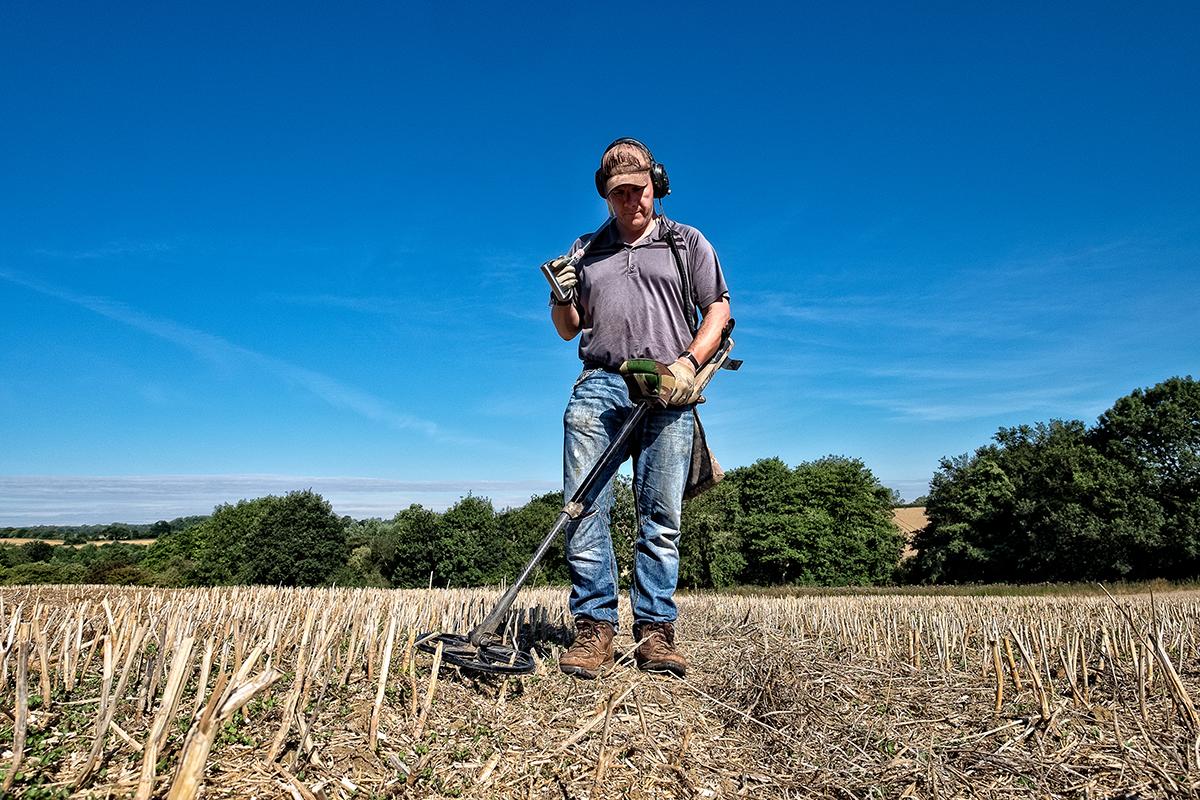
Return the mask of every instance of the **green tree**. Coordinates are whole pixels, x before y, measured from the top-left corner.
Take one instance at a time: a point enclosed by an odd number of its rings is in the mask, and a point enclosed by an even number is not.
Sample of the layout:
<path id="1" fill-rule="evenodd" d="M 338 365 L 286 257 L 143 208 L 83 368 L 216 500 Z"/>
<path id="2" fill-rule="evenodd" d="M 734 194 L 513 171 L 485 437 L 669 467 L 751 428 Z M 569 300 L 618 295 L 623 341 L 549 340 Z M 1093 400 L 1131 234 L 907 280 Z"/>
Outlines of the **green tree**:
<path id="1" fill-rule="evenodd" d="M 732 471 L 730 475 L 738 487 L 738 504 L 744 514 L 788 514 L 796 512 L 801 506 L 800 490 L 796 474 L 778 457 L 759 459 L 751 466 Z"/>
<path id="2" fill-rule="evenodd" d="M 193 526 L 185 529 L 175 530 L 159 537 L 147 549 L 140 566 L 152 576 L 150 580 L 156 585 L 165 586 L 184 586 L 207 582 L 198 580 L 198 561 L 203 532 L 200 526 Z"/>
<path id="3" fill-rule="evenodd" d="M 77 564 L 54 564 L 43 562 L 19 564 L 7 569 L 4 579 L 5 585 L 52 584 L 75 584 L 84 582 L 86 574 L 85 568 Z"/>
<path id="4" fill-rule="evenodd" d="M 291 586 L 314 586 L 330 583 L 347 561 L 346 534 L 343 520 L 334 514 L 329 503 L 311 490 L 289 492 L 285 497 L 270 497 L 258 526 L 245 539 L 249 583 Z"/>
<path id="5" fill-rule="evenodd" d="M 270 506 L 280 498 L 263 497 L 217 506 L 209 518 L 189 531 L 181 531 L 180 543 L 194 542 L 194 557 L 190 572 L 187 576 L 188 582 L 203 585 L 239 584 L 253 582 L 256 569 L 250 559 L 251 552 L 246 545 L 253 539 L 257 539 L 264 518 Z"/>
<path id="6" fill-rule="evenodd" d="M 134 529 L 128 525 L 120 523 L 114 523 L 105 527 L 102 532 L 100 538 L 111 541 L 122 541 L 136 538 Z"/>
<path id="7" fill-rule="evenodd" d="M 728 478 L 684 505 L 680 540 L 680 585 L 691 588 L 717 589 L 733 585 L 742 580 L 746 565 L 738 523 L 740 512 L 737 480 Z"/>
<path id="8" fill-rule="evenodd" d="M 435 585 L 464 586 L 478 586 L 498 581 L 507 559 L 507 554 L 497 530 L 496 512 L 488 499 L 469 494 L 443 513 L 438 530 L 437 551 L 435 555 L 434 578 Z"/>
<path id="9" fill-rule="evenodd" d="M 416 503 L 394 515 L 390 532 L 382 533 L 376 544 L 381 573 L 397 588 L 417 588 L 426 586 L 434 579 L 438 564 L 438 550 L 441 540 L 441 515 Z"/>
<path id="10" fill-rule="evenodd" d="M 1092 443 L 1095 438 L 1081 421 L 1055 421 L 999 429 L 994 443 L 979 449 L 974 455 L 944 461 L 934 477 L 926 510 L 931 524 L 913 539 L 918 552 L 910 573 L 915 579 L 935 582 L 954 581 L 1016 582 L 1130 579 L 1154 576 L 1146 570 L 1146 553 L 1159 547 L 1163 514 L 1157 501 L 1139 489 L 1134 473 L 1124 464 L 1109 457 Z"/>
<path id="11" fill-rule="evenodd" d="M 1022 549 L 1011 559 L 1017 569 L 1004 580 L 1031 581 L 1113 580 L 1135 577 L 1140 554 L 1157 539 L 1162 520 L 1156 503 L 1140 496 L 1129 472 L 1093 446 L 1082 421 L 1056 422 L 1003 429 L 996 436 L 1016 488 L 1016 499 L 1012 509 L 1011 527 L 1022 532 Z"/>
<path id="12" fill-rule="evenodd" d="M 829 456 L 800 466 L 795 469 L 800 493 L 809 511 L 815 511 L 813 529 L 821 531 L 820 541 L 823 546 L 817 547 L 808 580 L 825 584 L 882 584 L 892 579 L 904 546 L 904 538 L 892 521 L 894 493 L 882 485 L 861 460 L 838 456 Z"/>
<path id="13" fill-rule="evenodd" d="M 763 459 L 744 469 L 730 473 L 737 485 L 740 510 L 736 525 L 746 558 L 745 580 L 765 584 L 876 584 L 890 581 L 903 547 L 903 538 L 891 521 L 892 495 L 858 459 L 831 456 L 790 469 L 779 458 Z"/>
<path id="14" fill-rule="evenodd" d="M 34 541 L 21 545 L 25 558 L 26 562 L 44 562 L 49 561 L 54 554 L 55 547 L 44 541 L 40 540 Z"/>
<path id="15" fill-rule="evenodd" d="M 78 554 L 81 562 L 86 566 L 87 572 L 85 579 L 87 583 L 106 584 L 140 584 L 149 582 L 150 574 L 143 571 L 139 565 L 143 559 L 147 548 L 140 546 L 115 543 L 101 547 L 89 546 L 81 549 Z"/>
<path id="16" fill-rule="evenodd" d="M 335 577 L 333 583 L 342 586 L 367 586 L 383 588 L 390 588 L 392 583 L 382 574 L 379 550 L 381 543 L 385 541 L 393 523 L 376 518 L 371 518 L 357 521 L 345 516 L 343 522 L 346 534 L 346 548 L 350 554 L 345 566 Z"/>
<path id="17" fill-rule="evenodd" d="M 617 565 L 619 586 L 627 588 L 631 585 L 636 551 L 636 544 L 640 534 L 636 495 L 634 491 L 631 477 L 618 473 L 612 480 L 613 505 L 609 513 L 610 532 Z"/>
<path id="18" fill-rule="evenodd" d="M 497 519 L 497 530 L 506 550 L 507 558 L 502 570 L 502 577 L 507 581 L 515 580 L 518 575 L 557 520 L 563 505 L 562 492 L 551 492 L 533 497 L 523 506 L 501 512 Z M 538 567 L 529 579 L 530 585 L 568 583 L 569 579 L 565 558 L 565 535 L 560 533 L 551 544 Z"/>
<path id="19" fill-rule="evenodd" d="M 915 535 L 912 544 L 918 552 L 909 568 L 914 579 L 932 583 L 983 580 L 990 570 L 994 576 L 990 580 L 1002 580 L 998 574 L 1006 568 L 997 562 L 1006 561 L 1008 571 L 1014 570 L 1012 549 L 1009 545 L 1011 509 L 1015 496 L 1015 487 L 998 463 L 997 448 L 989 445 L 979 449 L 974 454 L 942 459 L 938 471 L 933 477 L 926 507 L 929 524 Z"/>
<path id="20" fill-rule="evenodd" d="M 1129 470 L 1140 494 L 1160 506 L 1162 518 L 1159 535 L 1145 545 L 1145 572 L 1164 577 L 1178 578 L 1200 576 L 1200 383 L 1188 377 L 1173 377 L 1147 389 L 1138 389 L 1119 399 L 1100 418 L 1091 438 L 1097 448 Z"/>

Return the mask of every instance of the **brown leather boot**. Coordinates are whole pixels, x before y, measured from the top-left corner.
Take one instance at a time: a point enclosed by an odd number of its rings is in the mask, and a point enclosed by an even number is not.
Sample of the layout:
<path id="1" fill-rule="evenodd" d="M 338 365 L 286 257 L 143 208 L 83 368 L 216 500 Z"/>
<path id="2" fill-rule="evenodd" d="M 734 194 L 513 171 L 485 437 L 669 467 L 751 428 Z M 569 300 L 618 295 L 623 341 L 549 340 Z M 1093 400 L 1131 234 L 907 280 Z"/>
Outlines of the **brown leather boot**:
<path id="1" fill-rule="evenodd" d="M 614 629 L 610 623 L 581 617 L 575 620 L 576 634 L 574 642 L 559 660 L 559 668 L 564 673 L 586 679 L 595 679 L 604 668 L 612 666 L 614 662 Z"/>
<path id="2" fill-rule="evenodd" d="M 673 622 L 643 622 L 634 625 L 634 638 L 638 643 L 635 653 L 635 660 L 639 668 L 645 671 L 666 672 L 682 678 L 686 675 L 687 661 L 675 648 Z"/>

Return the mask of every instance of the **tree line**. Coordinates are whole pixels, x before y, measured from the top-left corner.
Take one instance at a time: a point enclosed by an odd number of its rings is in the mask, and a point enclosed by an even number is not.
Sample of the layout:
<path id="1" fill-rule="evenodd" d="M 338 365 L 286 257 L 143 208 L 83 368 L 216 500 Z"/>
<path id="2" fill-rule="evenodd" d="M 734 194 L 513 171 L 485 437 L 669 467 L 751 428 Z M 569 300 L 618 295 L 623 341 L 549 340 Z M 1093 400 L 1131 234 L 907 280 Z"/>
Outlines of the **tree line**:
<path id="1" fill-rule="evenodd" d="M 35 540 L 58 539 L 67 544 L 84 544 L 90 541 L 122 541 L 136 539 L 155 538 L 196 524 L 204 519 L 203 515 L 177 517 L 171 521 L 161 520 L 153 523 L 131 524 L 118 522 L 107 524 L 85 525 L 45 525 L 0 527 L 0 538 L 18 538 Z"/>
<path id="2" fill-rule="evenodd" d="M 513 580 L 556 519 L 564 504 L 561 493 L 545 493 L 517 508 L 496 510 L 487 498 L 469 495 L 441 513 L 414 504 L 389 520 L 340 518 L 319 494 L 307 490 L 217 506 L 213 514 L 188 527 L 164 533 L 148 548 L 116 544 L 75 548 L 36 542 L 0 549 L 0 581 L 7 583 L 93 582 L 175 586 L 246 584 L 404 587 L 489 585 Z M 681 539 L 681 586 L 697 588 L 718 588 L 738 584 L 818 583 L 877 584 L 891 580 L 904 541 L 889 519 L 894 497 L 859 460 L 832 456 L 792 468 L 776 457 L 731 471 L 719 486 L 685 505 Z M 614 545 L 623 582 L 629 580 L 636 529 L 635 500 L 629 478 L 617 475 L 612 520 Z M 563 540 L 560 535 L 531 581 L 535 584 L 568 584 Z"/>
<path id="3" fill-rule="evenodd" d="M 901 561 L 905 541 L 890 516 L 899 500 L 858 459 L 831 456 L 791 467 L 776 457 L 732 470 L 721 484 L 684 505 L 681 541 L 680 586 L 714 589 L 740 585 L 880 585 L 898 582 L 930 583 L 1185 579 L 1200 577 L 1200 385 L 1190 377 L 1173 378 L 1120 399 L 1093 424 L 1061 419 L 1000 429 L 991 443 L 961 456 L 942 459 L 927 496 L 928 525 L 909 542 L 916 555 Z M 487 498 L 469 495 L 441 513 L 415 504 L 388 520 L 339 517 L 319 494 L 306 490 L 218 506 L 210 516 L 167 527 L 150 547 L 122 545 L 55 547 L 40 541 L 0 548 L 0 583 L 123 583 L 170 586 L 249 584 L 403 587 L 490 585 L 513 580 L 563 508 L 562 493 L 545 493 L 516 508 L 497 510 Z M 620 575 L 628 583 L 637 528 L 634 495 L 628 478 L 617 476 L 612 528 Z M 532 578 L 535 585 L 568 583 L 562 536 Z"/>
<path id="4" fill-rule="evenodd" d="M 910 580 L 930 583 L 1177 579 L 1200 577 L 1200 385 L 1189 376 L 1175 377 L 1121 398 L 1091 426 L 1076 420 L 1059 420 L 999 429 L 992 443 L 956 458 L 943 459 L 933 479 L 926 507 L 929 524 L 912 542 L 918 553 L 906 573 Z"/>

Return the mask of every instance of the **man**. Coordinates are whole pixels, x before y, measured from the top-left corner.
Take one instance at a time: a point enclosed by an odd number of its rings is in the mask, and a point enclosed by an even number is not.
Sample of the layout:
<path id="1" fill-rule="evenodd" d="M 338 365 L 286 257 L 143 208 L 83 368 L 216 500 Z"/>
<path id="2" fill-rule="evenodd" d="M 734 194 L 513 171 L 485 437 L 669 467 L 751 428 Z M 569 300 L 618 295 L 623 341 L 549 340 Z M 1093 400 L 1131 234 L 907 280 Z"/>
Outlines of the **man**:
<path id="1" fill-rule="evenodd" d="M 583 366 L 565 412 L 564 493 L 571 496 L 634 408 L 619 368 L 627 359 L 646 358 L 668 365 L 674 385 L 665 408 L 651 410 L 630 442 L 639 526 L 631 598 L 634 618 L 635 660 L 641 669 L 684 675 L 688 664 L 674 644 L 681 506 L 692 455 L 696 372 L 719 347 L 723 328 L 730 317 L 728 292 L 716 254 L 701 232 L 655 213 L 654 200 L 670 193 L 666 172 L 643 143 L 621 138 L 606 147 L 595 177 L 597 190 L 606 199 L 613 220 L 593 240 L 577 269 L 564 256 L 549 263 L 569 297 L 563 302 L 551 295 L 553 324 L 564 341 L 581 334 L 579 353 Z M 614 663 L 613 639 L 618 620 L 617 573 L 610 528 L 613 491 L 611 479 L 593 490 L 584 515 L 567 527 L 567 559 L 573 584 L 569 608 L 575 620 L 576 639 L 559 661 L 562 672 L 591 679 Z M 696 307 L 702 310 L 702 323 L 693 330 Z M 590 240 L 585 236 L 573 244 L 572 254 Z"/>

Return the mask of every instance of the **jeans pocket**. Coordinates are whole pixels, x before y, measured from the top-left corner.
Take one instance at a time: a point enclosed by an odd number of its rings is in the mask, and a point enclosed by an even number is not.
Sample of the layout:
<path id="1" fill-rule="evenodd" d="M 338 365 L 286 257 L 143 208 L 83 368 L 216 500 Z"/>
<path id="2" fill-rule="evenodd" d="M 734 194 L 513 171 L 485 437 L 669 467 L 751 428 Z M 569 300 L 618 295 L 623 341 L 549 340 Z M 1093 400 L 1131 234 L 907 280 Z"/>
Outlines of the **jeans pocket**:
<path id="1" fill-rule="evenodd" d="M 589 377 L 600 371 L 600 368 L 585 368 L 576 379 L 573 385 L 572 390 L 576 388 Z"/>

